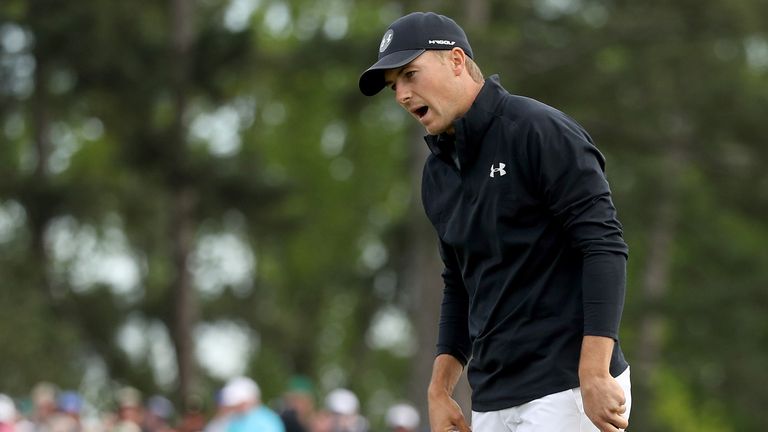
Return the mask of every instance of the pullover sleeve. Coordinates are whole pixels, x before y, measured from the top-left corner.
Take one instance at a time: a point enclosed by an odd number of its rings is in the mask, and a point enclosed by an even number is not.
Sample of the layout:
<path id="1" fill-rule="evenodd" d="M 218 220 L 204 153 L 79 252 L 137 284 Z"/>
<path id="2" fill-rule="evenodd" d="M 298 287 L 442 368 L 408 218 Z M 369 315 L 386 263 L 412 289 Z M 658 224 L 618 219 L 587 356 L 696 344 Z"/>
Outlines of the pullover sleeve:
<path id="1" fill-rule="evenodd" d="M 442 276 L 444 281 L 444 290 L 440 316 L 437 349 L 436 355 L 449 354 L 459 360 L 463 366 L 467 364 L 471 355 L 471 347 L 469 335 L 468 322 L 469 301 L 468 294 L 463 282 L 454 251 L 440 240 L 440 252 L 444 265 Z"/>
<path id="2" fill-rule="evenodd" d="M 583 254 L 583 269 L 582 274 L 584 325 L 584 335 L 606 336 L 618 341 L 618 333 L 625 295 L 627 246 L 622 237 L 622 227 L 617 217 L 604 171 L 604 158 L 593 144 L 588 134 L 574 121 L 558 111 L 553 110 L 538 116 L 530 124 L 528 144 L 528 157 L 533 170 L 532 174 L 536 187 L 550 210 L 561 223 L 571 241 L 572 246 Z"/>

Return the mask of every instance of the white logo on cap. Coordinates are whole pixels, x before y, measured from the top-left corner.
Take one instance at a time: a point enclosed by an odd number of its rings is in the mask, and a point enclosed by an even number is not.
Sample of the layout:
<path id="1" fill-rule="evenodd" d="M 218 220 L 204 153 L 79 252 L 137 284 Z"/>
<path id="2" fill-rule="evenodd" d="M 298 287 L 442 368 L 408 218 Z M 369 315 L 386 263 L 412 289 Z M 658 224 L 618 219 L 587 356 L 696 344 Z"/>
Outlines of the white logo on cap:
<path id="1" fill-rule="evenodd" d="M 449 45 L 451 46 L 455 45 L 456 42 L 454 41 L 442 40 L 428 40 L 429 44 Z"/>
<path id="2" fill-rule="evenodd" d="M 384 35 L 381 41 L 379 52 L 383 52 L 387 49 L 391 42 L 393 38 L 394 33 L 392 29 L 389 29 Z"/>

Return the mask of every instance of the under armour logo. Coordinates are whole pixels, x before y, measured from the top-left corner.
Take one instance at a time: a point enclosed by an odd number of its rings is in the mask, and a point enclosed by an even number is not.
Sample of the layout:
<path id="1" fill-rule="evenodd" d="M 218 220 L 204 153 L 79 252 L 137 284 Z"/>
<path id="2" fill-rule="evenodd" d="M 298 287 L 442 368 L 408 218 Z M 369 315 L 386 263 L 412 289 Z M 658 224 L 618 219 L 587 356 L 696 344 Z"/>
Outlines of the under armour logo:
<path id="1" fill-rule="evenodd" d="M 499 163 L 499 167 L 495 168 L 493 164 L 491 165 L 490 172 L 490 178 L 494 178 L 496 173 L 498 173 L 500 177 L 506 174 L 506 172 L 504 169 L 506 165 L 503 163 Z"/>
<path id="2" fill-rule="evenodd" d="M 393 30 L 389 29 L 384 35 L 381 40 L 379 52 L 382 53 L 387 49 L 392 41 L 394 34 Z"/>

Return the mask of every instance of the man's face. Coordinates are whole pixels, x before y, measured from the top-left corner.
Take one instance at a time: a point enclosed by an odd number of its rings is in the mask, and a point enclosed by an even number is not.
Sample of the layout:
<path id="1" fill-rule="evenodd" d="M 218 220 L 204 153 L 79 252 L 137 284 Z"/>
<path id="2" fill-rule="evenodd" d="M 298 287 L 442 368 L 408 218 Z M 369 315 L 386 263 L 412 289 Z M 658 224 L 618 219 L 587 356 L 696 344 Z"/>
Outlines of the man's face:
<path id="1" fill-rule="evenodd" d="M 401 68 L 385 70 L 385 81 L 387 86 L 394 90 L 396 101 L 407 111 L 423 125 L 429 134 L 436 135 L 444 132 L 453 133 L 453 121 L 461 115 L 458 105 L 459 86 L 449 57 L 442 58 L 440 53 L 433 51 L 428 51 Z"/>

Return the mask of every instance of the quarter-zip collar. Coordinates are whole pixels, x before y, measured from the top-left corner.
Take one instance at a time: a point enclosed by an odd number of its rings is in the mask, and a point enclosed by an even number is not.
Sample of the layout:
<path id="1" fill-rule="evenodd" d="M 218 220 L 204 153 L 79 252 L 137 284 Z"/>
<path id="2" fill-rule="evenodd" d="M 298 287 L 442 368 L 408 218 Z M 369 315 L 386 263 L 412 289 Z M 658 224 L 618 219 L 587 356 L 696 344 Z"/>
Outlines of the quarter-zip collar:
<path id="1" fill-rule="evenodd" d="M 454 146 L 458 161 L 459 169 L 467 167 L 475 160 L 485 133 L 494 117 L 494 113 L 498 104 L 506 92 L 500 84 L 498 75 L 493 75 L 486 79 L 484 84 L 469 110 L 464 115 L 453 122 L 455 134 L 426 135 L 424 138 L 431 152 L 436 156 L 448 162 L 453 163 L 451 154 Z"/>

